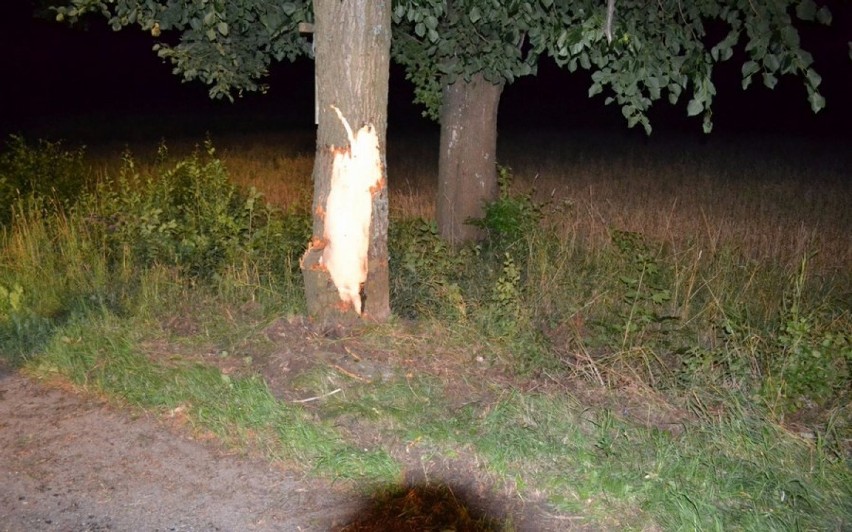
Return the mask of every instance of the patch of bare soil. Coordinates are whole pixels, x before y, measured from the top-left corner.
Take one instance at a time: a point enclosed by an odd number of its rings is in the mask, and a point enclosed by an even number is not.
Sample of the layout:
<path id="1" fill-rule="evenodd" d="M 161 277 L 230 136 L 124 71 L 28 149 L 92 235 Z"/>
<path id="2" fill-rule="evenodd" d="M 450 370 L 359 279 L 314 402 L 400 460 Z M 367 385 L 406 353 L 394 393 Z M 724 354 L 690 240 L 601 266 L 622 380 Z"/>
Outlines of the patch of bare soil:
<path id="1" fill-rule="evenodd" d="M 116 410 L 98 401 L 29 381 L 21 376 L 0 369 L 0 531 L 145 531 L 329 530 L 353 520 L 366 501 L 322 481 L 299 478 L 262 461 L 229 455 L 214 445 L 197 441 L 185 434 L 176 433 L 146 415 Z"/>

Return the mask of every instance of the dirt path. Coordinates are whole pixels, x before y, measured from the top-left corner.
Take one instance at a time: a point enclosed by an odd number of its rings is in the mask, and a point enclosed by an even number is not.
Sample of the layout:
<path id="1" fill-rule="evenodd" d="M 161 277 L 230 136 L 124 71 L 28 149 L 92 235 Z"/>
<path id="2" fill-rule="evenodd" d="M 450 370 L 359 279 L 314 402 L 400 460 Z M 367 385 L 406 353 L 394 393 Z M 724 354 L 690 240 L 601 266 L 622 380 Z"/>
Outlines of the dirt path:
<path id="1" fill-rule="evenodd" d="M 146 416 L 137 417 L 60 390 L 46 388 L 0 367 L 0 531 L 201 531 L 274 530 L 279 531 L 328 530 L 348 521 L 363 503 L 321 481 L 298 479 L 263 462 L 225 455 L 222 451 L 169 430 Z"/>

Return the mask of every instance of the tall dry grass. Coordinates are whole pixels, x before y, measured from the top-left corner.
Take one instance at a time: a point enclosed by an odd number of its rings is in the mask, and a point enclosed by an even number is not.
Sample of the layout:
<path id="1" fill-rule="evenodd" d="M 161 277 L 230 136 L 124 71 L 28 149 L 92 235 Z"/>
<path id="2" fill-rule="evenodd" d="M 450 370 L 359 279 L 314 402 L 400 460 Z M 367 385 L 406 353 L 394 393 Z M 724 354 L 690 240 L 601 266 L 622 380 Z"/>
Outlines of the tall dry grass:
<path id="1" fill-rule="evenodd" d="M 607 132 L 577 133 L 537 131 L 501 135 L 498 156 L 500 164 L 511 167 L 517 192 L 534 191 L 535 200 L 559 205 L 557 222 L 563 226 L 566 238 L 581 239 L 585 245 L 595 247 L 609 243 L 612 230 L 637 232 L 678 249 L 697 248 L 713 253 L 721 249 L 735 250 L 748 260 L 775 262 L 794 269 L 804 255 L 812 255 L 810 266 L 820 272 L 852 271 L 852 175 L 852 156 L 840 143 L 765 138 L 680 138 L 657 135 L 647 138 Z M 314 142 L 310 130 L 281 133 L 226 135 L 212 138 L 234 182 L 256 188 L 273 204 L 284 208 L 306 208 L 310 205 Z M 391 218 L 409 217 L 434 218 L 437 175 L 438 136 L 434 133 L 389 135 L 387 151 Z M 187 155 L 203 138 L 168 140 L 169 155 L 178 158 Z M 156 160 L 156 147 L 142 144 L 129 147 L 142 170 Z M 115 165 L 115 146 L 90 150 L 97 165 Z"/>
<path id="2" fill-rule="evenodd" d="M 568 232 L 594 246 L 609 242 L 611 229 L 639 232 L 650 238 L 679 247 L 697 246 L 712 253 L 724 247 L 740 251 L 745 258 L 796 266 L 804 255 L 815 253 L 811 265 L 821 271 L 846 271 L 852 268 L 852 183 L 850 155 L 839 147 L 811 142 L 711 139 L 707 142 L 667 138 L 639 139 L 610 134 L 578 135 L 540 133 L 503 136 L 498 154 L 502 165 L 511 166 L 518 191 L 535 190 L 535 199 L 569 207 L 558 211 Z M 230 174 L 239 183 L 256 187 L 272 202 L 284 206 L 309 199 L 312 152 L 291 153 L 274 138 L 256 138 L 252 143 L 224 145 L 223 150 Z M 437 175 L 437 135 L 388 139 L 388 165 L 391 217 L 434 218 Z"/>
<path id="3" fill-rule="evenodd" d="M 816 253 L 811 263 L 816 269 L 847 271 L 852 263 L 852 185 L 849 155 L 837 146 L 779 140 L 715 140 L 703 142 L 674 139 L 635 140 L 579 137 L 525 137 L 507 142 L 501 159 L 517 173 L 519 187 L 535 187 L 538 198 L 569 202 L 572 207 L 571 230 L 594 243 L 609 239 L 610 229 L 639 232 L 655 240 L 682 247 L 696 245 L 713 253 L 723 247 L 740 251 L 744 257 L 758 261 L 773 261 L 794 266 L 804 255 Z"/>

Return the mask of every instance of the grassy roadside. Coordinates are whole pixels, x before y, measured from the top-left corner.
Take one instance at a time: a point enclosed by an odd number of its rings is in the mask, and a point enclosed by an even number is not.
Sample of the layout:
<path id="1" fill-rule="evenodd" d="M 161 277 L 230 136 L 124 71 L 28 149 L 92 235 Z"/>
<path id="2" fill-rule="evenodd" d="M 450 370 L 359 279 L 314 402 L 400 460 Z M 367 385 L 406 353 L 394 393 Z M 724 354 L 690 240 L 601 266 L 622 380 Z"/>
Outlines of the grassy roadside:
<path id="1" fill-rule="evenodd" d="M 394 323 L 337 336 L 303 324 L 297 260 L 306 237 L 304 160 L 278 161 L 278 171 L 293 176 L 289 190 L 272 190 L 280 208 L 267 208 L 257 195 L 231 185 L 230 168 L 247 168 L 233 153 L 222 165 L 212 150 L 175 161 L 164 154 L 148 168 L 128 160 L 95 183 L 81 173 L 82 154 L 54 145 L 13 144 L 2 160 L 6 199 L 16 209 L 5 230 L 0 268 L 0 337 L 3 354 L 36 376 L 68 379 L 83 388 L 180 419 L 227 442 L 328 476 L 391 490 L 402 481 L 402 470 L 455 471 L 512 496 L 540 500 L 586 524 L 610 528 L 841 529 L 852 523 L 850 456 L 850 320 L 848 268 L 807 252 L 793 261 L 789 247 L 737 250 L 735 230 L 720 240 L 667 228 L 661 235 L 655 222 L 638 231 L 635 222 L 604 228 L 585 214 L 611 208 L 568 196 L 546 203 L 504 172 L 502 196 L 482 222 L 492 235 L 483 245 L 455 252 L 442 246 L 431 223 L 417 218 L 425 210 L 422 195 L 411 193 L 391 228 Z M 60 171 L 68 190 L 28 191 L 21 177 Z M 836 248 L 849 214 L 836 211 L 837 228 L 807 242 L 808 251 Z M 809 200 L 829 209 L 844 192 L 826 187 L 826 198 Z M 254 167 L 254 176 L 269 183 L 270 170 Z"/>

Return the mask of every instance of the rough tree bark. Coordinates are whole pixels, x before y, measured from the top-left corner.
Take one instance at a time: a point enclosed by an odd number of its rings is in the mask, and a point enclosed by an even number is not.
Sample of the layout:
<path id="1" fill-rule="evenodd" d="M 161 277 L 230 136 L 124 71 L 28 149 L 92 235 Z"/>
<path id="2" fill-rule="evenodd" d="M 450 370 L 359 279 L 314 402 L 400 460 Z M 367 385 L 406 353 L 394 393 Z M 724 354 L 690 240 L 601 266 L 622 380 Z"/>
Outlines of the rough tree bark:
<path id="1" fill-rule="evenodd" d="M 348 154 L 350 139 L 340 118 L 332 106 L 337 107 L 356 133 L 368 124 L 378 140 L 380 164 L 380 179 L 369 189 L 372 200 L 365 283 L 362 292 L 364 305 L 361 317 L 381 321 L 390 317 L 387 249 L 388 201 L 385 158 L 390 39 L 391 35 L 391 0 L 314 0 L 314 16 L 315 61 L 319 115 L 316 154 L 313 175 L 314 186 L 313 207 L 313 237 L 302 259 L 302 267 L 309 315 L 325 323 L 338 323 L 357 319 L 356 305 L 342 297 L 323 262 L 323 253 L 329 242 L 326 231 L 326 209 L 329 205 L 335 157 Z M 351 257 L 353 265 L 359 257 Z"/>
<path id="2" fill-rule="evenodd" d="M 482 238 L 481 230 L 464 222 L 472 218 L 483 217 L 485 202 L 496 200 L 498 193 L 496 162 L 497 122 L 498 107 L 503 86 L 490 83 L 480 74 L 476 74 L 469 82 L 460 77 L 455 83 L 444 87 L 442 95 L 438 193 L 437 202 L 437 221 L 439 232 L 444 239 L 455 245 Z"/>

